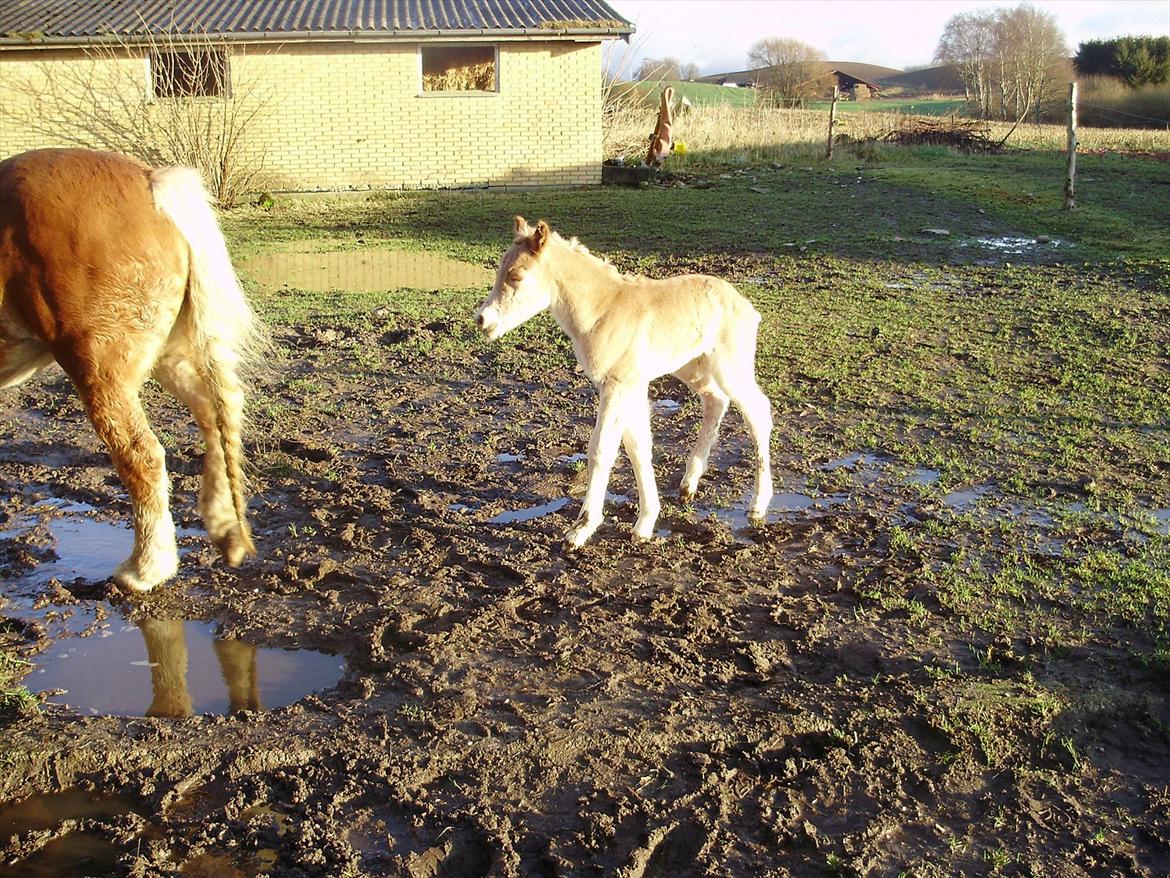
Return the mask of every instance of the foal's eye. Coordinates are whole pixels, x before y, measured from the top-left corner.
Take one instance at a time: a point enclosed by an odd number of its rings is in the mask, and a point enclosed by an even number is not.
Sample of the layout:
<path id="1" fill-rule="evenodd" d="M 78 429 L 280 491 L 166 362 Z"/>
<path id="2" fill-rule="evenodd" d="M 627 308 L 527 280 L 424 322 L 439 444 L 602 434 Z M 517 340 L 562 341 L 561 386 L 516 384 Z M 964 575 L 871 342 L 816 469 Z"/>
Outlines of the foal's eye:
<path id="1" fill-rule="evenodd" d="M 519 284 L 522 278 L 522 276 L 517 272 L 509 272 L 506 279 L 509 284 L 514 286 Z"/>

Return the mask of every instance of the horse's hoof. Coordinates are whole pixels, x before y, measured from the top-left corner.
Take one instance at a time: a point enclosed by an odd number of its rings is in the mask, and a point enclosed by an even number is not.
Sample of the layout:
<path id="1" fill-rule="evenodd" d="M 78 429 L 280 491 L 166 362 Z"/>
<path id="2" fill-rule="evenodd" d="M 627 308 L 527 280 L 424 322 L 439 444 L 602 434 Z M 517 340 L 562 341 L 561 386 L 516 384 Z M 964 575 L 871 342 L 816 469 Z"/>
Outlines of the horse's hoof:
<path id="1" fill-rule="evenodd" d="M 160 584 L 176 574 L 178 567 L 178 561 L 176 556 L 173 563 L 150 565 L 137 565 L 128 560 L 119 565 L 113 576 L 115 583 L 125 590 L 137 593 L 147 593 Z"/>
<path id="2" fill-rule="evenodd" d="M 687 506 L 691 505 L 695 498 L 695 490 L 682 485 L 679 490 L 679 496 L 681 504 Z"/>
<path id="3" fill-rule="evenodd" d="M 245 539 L 241 531 L 241 527 L 237 524 L 217 539 L 213 540 L 225 563 L 229 567 L 234 568 L 239 567 L 248 557 L 256 556 L 256 550 L 250 538 Z"/>

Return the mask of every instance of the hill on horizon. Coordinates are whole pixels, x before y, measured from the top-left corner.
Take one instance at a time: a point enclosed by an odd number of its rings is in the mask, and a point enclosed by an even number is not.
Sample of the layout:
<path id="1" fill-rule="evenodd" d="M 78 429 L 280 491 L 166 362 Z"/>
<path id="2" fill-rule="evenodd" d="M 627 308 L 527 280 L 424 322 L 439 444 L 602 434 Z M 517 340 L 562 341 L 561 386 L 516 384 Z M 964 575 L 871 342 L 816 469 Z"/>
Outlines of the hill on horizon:
<path id="1" fill-rule="evenodd" d="M 929 94 L 962 94 L 964 90 L 962 81 L 953 65 L 940 65 L 908 71 L 879 65 L 844 61 L 824 61 L 818 67 L 823 73 L 835 69 L 879 86 L 885 91 L 892 91 L 896 94 L 924 95 Z M 705 75 L 698 78 L 695 82 L 718 84 L 727 81 L 734 82 L 742 86 L 754 84 L 765 67 L 746 70 Z"/>
<path id="2" fill-rule="evenodd" d="M 876 83 L 884 89 L 898 89 L 906 93 L 919 94 L 964 94 L 964 85 L 954 65 L 938 65 L 933 67 L 900 72 L 880 78 Z"/>

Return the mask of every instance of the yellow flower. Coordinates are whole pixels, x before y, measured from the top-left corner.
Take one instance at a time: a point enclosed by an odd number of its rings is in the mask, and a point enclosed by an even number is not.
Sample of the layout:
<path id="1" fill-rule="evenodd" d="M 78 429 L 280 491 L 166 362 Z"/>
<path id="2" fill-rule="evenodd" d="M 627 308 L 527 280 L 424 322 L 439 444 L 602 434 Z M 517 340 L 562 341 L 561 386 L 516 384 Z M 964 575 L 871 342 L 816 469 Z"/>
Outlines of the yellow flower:
<path id="1" fill-rule="evenodd" d="M 687 151 L 686 143 L 680 140 L 674 142 L 674 152 L 679 155 L 685 155 Z"/>

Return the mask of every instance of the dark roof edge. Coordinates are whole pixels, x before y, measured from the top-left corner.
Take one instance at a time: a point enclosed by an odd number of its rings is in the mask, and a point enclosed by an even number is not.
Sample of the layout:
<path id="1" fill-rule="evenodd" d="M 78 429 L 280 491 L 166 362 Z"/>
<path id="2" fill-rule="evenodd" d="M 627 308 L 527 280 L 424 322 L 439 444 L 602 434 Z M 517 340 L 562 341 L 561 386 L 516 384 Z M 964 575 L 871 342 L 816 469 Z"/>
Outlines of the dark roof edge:
<path id="1" fill-rule="evenodd" d="M 571 28 L 448 29 L 373 31 L 356 30 L 344 31 L 308 31 L 188 34 L 111 34 L 107 36 L 0 36 L 0 48 L 64 47 L 114 43 L 130 45 L 148 45 L 155 41 L 170 39 L 184 40 L 188 39 L 230 42 L 271 43 L 313 41 L 408 42 L 423 39 L 487 39 L 509 37 L 556 39 L 577 39 L 584 37 L 603 39 L 627 37 L 634 32 L 634 26 L 627 27 Z"/>

